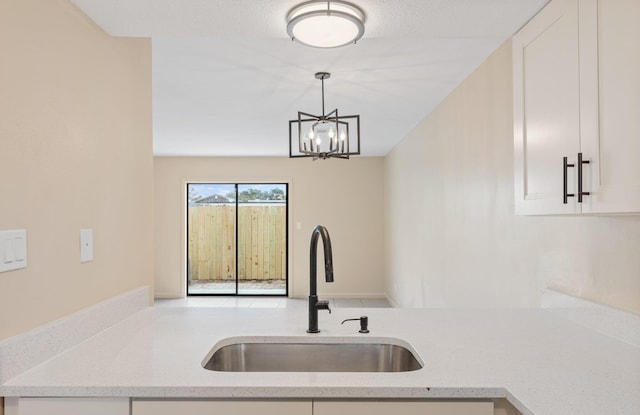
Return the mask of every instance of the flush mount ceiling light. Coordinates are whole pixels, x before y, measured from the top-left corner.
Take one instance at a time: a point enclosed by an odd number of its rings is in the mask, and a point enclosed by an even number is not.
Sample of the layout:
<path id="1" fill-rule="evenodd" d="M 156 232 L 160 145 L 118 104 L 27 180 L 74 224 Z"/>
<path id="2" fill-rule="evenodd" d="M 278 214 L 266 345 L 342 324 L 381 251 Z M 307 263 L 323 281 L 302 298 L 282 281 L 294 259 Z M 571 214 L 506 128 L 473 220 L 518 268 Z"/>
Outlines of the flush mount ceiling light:
<path id="1" fill-rule="evenodd" d="M 287 14 L 287 32 L 290 38 L 308 46 L 323 48 L 331 48 L 340 47 L 358 41 L 364 33 L 364 12 L 356 6 L 350 3 L 342 1 L 314 0 L 297 5 Z"/>
<path id="2" fill-rule="evenodd" d="M 330 78 L 330 72 L 319 72 L 315 74 L 315 78 L 321 80 L 322 86 L 322 115 L 318 116 L 298 111 L 298 119 L 289 121 L 289 158 L 304 157 L 311 157 L 315 159 L 340 158 L 347 159 L 351 156 L 360 154 L 360 115 L 339 116 L 337 108 L 325 115 L 324 90 L 324 80 Z"/>

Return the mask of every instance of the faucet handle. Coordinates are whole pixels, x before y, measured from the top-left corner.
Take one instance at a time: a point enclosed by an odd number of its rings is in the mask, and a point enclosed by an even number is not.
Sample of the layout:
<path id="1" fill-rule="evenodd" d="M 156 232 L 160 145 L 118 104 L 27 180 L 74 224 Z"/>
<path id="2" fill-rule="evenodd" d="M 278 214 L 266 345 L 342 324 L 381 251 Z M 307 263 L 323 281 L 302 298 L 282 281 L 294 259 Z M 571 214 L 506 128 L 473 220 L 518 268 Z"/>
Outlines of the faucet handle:
<path id="1" fill-rule="evenodd" d="M 329 305 L 329 301 L 327 300 L 318 300 L 316 304 L 316 309 L 321 310 L 328 310 L 331 315 L 331 310 Z"/>
<path id="2" fill-rule="evenodd" d="M 360 321 L 360 328 L 359 332 L 362 333 L 369 333 L 368 326 L 368 317 L 366 316 L 362 316 L 359 318 L 346 319 L 340 324 L 343 324 L 348 321 Z"/>

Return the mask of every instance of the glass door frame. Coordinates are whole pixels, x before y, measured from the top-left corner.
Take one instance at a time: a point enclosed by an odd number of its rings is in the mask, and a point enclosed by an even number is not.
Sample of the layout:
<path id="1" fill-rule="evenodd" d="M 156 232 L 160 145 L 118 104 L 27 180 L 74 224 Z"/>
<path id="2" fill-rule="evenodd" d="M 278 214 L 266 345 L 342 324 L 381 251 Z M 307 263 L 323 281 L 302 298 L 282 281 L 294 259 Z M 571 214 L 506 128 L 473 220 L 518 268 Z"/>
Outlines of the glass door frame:
<path id="1" fill-rule="evenodd" d="M 190 180 L 184 182 L 185 196 L 183 201 L 185 209 L 185 270 L 185 295 L 188 297 L 205 296 L 258 297 L 288 297 L 289 293 L 289 263 L 290 259 L 289 244 L 289 200 L 290 182 L 286 180 L 262 181 L 200 181 Z M 265 294 L 239 293 L 238 258 L 238 212 L 239 208 L 238 185 L 285 185 L 285 251 L 286 255 L 285 266 L 285 292 L 281 294 Z M 236 193 L 235 208 L 235 224 L 234 228 L 235 250 L 235 293 L 189 293 L 189 189 L 189 185 L 199 185 L 197 184 L 226 185 L 233 185 Z"/>

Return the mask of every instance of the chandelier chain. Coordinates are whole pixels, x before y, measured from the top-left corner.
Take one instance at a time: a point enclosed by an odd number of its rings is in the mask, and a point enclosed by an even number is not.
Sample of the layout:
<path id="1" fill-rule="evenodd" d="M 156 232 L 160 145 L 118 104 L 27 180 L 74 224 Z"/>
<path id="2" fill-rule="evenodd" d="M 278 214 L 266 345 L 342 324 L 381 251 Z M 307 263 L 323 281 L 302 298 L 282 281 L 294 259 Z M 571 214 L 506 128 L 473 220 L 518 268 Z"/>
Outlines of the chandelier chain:
<path id="1" fill-rule="evenodd" d="M 325 108 L 324 91 L 324 76 L 321 80 L 322 88 L 322 116 L 325 117 Z"/>

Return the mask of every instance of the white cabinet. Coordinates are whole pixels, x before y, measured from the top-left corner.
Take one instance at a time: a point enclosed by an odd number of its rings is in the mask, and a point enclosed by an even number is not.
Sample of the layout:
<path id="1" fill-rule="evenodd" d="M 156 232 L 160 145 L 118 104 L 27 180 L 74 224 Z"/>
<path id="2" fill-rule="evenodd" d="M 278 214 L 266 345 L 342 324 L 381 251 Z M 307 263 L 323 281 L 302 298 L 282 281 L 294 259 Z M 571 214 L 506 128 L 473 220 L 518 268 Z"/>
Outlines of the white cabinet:
<path id="1" fill-rule="evenodd" d="M 351 400 L 347 401 L 331 400 L 185 400 L 159 399 L 135 399 L 123 398 L 5 398 L 5 415 L 173 415 L 177 414 L 200 415 L 357 415 L 386 415 L 392 413 L 396 415 L 494 415 L 494 404 L 490 401 L 466 401 L 400 400 Z"/>
<path id="2" fill-rule="evenodd" d="M 586 151 L 597 153 L 600 165 L 590 166 L 592 193 L 583 207 L 583 212 L 640 212 L 640 0 L 597 0 L 597 70 L 599 90 L 598 98 L 599 116 L 599 141 Z"/>
<path id="3" fill-rule="evenodd" d="M 387 415 L 392 413 L 396 415 L 493 415 L 494 406 L 492 402 L 457 401 L 453 402 L 409 400 L 343 401 L 327 401 L 323 400 L 307 401 L 227 401 L 205 400 L 200 401 L 152 400 L 133 400 L 132 407 L 132 415 L 172 415 L 182 413 L 192 415 L 330 415 Z"/>
<path id="4" fill-rule="evenodd" d="M 574 200 L 566 205 L 562 204 L 561 195 L 563 184 L 559 175 L 561 157 L 575 154 L 579 151 L 580 133 L 578 26 L 578 13 L 577 0 L 554 0 L 513 37 L 514 126 L 516 214 L 572 213 L 577 211 L 578 207 Z M 569 184 L 573 187 L 575 178 L 571 174 Z"/>
<path id="5" fill-rule="evenodd" d="M 314 401 L 313 411 L 313 415 L 386 415 L 390 414 L 399 415 L 493 415 L 494 411 L 494 406 L 492 402 L 465 402 L 411 401 L 395 401 L 382 400 L 378 401 Z"/>
<path id="6" fill-rule="evenodd" d="M 132 400 L 132 415 L 173 415 L 177 414 L 202 415 L 312 415 L 312 401 L 244 401 L 204 400 L 200 401 L 194 400 L 190 401 L 186 400 L 181 401 L 175 400 Z"/>
<path id="7" fill-rule="evenodd" d="M 513 37 L 515 209 L 517 214 L 640 213 L 640 116 L 640 58 L 637 45 L 640 33 L 637 22 L 640 17 L 640 3 L 636 0 L 553 0 Z M 586 161 L 579 166 L 579 152 Z M 567 157 L 567 167 L 563 167 L 563 157 Z M 579 194 L 580 183 L 584 193 Z"/>
<path id="8" fill-rule="evenodd" d="M 5 415 L 85 415 L 89 414 L 94 415 L 129 415 L 129 398 L 123 398 L 5 398 Z"/>

